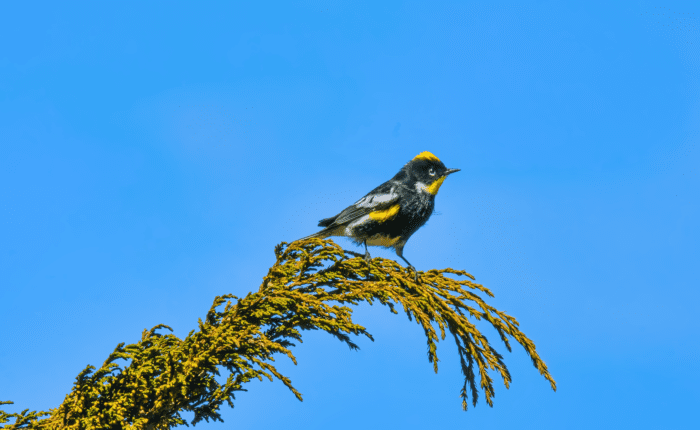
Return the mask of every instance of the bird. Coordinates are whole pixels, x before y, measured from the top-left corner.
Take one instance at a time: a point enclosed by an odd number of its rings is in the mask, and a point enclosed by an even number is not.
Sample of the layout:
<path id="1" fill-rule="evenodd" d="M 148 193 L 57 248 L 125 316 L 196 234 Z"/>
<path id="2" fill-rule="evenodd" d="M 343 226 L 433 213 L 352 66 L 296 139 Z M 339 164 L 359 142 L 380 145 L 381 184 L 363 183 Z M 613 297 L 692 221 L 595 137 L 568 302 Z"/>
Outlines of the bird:
<path id="1" fill-rule="evenodd" d="M 398 256 L 405 261 L 409 269 L 414 271 L 416 283 L 418 283 L 418 274 L 415 268 L 403 255 L 404 246 L 410 237 L 427 222 L 434 210 L 436 196 L 446 177 L 461 170 L 446 168 L 440 159 L 428 151 L 420 153 L 404 165 L 394 177 L 375 188 L 363 197 L 334 216 L 320 220 L 318 226 L 325 228 L 301 239 L 335 237 L 348 237 L 358 245 L 364 244 L 365 250 L 364 258 L 370 265 L 371 257 L 367 246 L 379 246 L 387 248 L 393 248 Z"/>

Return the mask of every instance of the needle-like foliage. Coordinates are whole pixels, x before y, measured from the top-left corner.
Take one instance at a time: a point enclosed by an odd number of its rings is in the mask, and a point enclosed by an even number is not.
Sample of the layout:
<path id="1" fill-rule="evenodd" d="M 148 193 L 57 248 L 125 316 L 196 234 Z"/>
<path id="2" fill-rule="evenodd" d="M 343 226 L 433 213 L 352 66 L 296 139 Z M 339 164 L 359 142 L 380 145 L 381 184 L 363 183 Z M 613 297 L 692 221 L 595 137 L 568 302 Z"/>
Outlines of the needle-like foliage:
<path id="1" fill-rule="evenodd" d="M 290 348 L 302 340 L 302 330 L 323 330 L 354 349 L 358 348 L 350 335 L 363 335 L 372 338 L 365 328 L 352 320 L 352 305 L 377 301 L 396 313 L 398 306 L 422 327 L 427 338 L 428 358 L 438 372 L 437 342 L 449 333 L 456 342 L 465 378 L 461 392 L 462 408 L 466 411 L 469 395 L 474 406 L 482 389 L 488 405 L 493 406 L 494 389 L 489 370 L 498 373 L 507 388 L 512 379 L 502 357 L 472 322 L 484 319 L 493 326 L 509 351 L 511 338 L 524 347 L 534 365 L 556 390 L 555 383 L 536 351 L 534 343 L 521 332 L 514 318 L 488 305 L 478 293 L 494 297 L 487 288 L 472 282 L 474 278 L 464 271 L 448 269 L 420 272 L 419 283 L 415 282 L 413 272 L 390 260 L 374 258 L 369 267 L 359 254 L 344 250 L 330 240 L 308 239 L 290 244 L 282 243 L 275 248 L 276 262 L 264 278 L 258 291 L 243 298 L 227 295 L 216 298 L 204 321 L 183 339 L 157 330 L 170 328 L 162 324 L 143 332 L 140 342 L 131 345 L 119 344 L 99 369 L 89 366 L 78 375 L 73 388 L 59 407 L 46 412 L 0 413 L 0 424 L 15 421 L 2 428 L 73 429 L 167 429 L 188 422 L 179 414 L 183 411 L 194 412 L 193 425 L 203 420 L 220 420 L 220 407 L 225 402 L 232 407 L 236 392 L 245 391 L 244 384 L 253 379 L 279 379 L 301 401 L 302 396 L 287 377 L 279 373 L 273 364 L 275 354 L 284 354 L 297 364 Z M 228 376 L 223 384 L 215 378 L 225 369 Z M 444 274 L 470 278 L 457 280 Z M 127 361 L 122 367 L 115 362 L 120 359 Z"/>

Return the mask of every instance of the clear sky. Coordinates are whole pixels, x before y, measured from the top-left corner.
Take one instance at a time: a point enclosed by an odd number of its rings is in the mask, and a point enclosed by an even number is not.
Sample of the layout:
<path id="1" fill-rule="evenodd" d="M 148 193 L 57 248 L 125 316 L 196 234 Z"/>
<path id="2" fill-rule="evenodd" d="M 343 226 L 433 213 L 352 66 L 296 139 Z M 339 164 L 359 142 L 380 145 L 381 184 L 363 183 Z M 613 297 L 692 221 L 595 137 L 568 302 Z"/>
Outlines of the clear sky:
<path id="1" fill-rule="evenodd" d="M 296 349 L 298 367 L 282 356 L 276 361 L 306 398 L 302 404 L 279 382 L 255 382 L 237 396 L 236 409 L 223 409 L 224 424 L 201 424 L 206 428 L 466 428 L 592 429 L 597 428 L 681 429 L 697 426 L 699 338 L 697 334 L 699 212 L 700 12 L 697 2 L 415 2 L 333 1 L 263 2 L 232 6 L 230 2 L 3 2 L 0 6 L 0 211 L 0 399 L 17 402 L 9 410 L 57 408 L 86 364 L 100 365 L 119 342 L 136 342 L 144 329 L 164 322 L 180 337 L 196 327 L 216 295 L 253 292 L 274 260 L 273 246 L 316 232 L 318 220 L 335 214 L 393 175 L 421 151 L 430 151 L 461 172 L 449 177 L 437 195 L 435 216 L 406 244 L 405 255 L 419 270 L 448 267 L 465 269 L 497 295 L 490 303 L 516 317 L 537 346 L 560 388 L 555 394 L 519 347 L 509 354 L 492 334 L 514 377 L 510 390 L 497 386 L 494 409 L 482 402 L 464 414 L 458 396 L 462 381 L 456 350 L 450 342 L 440 343 L 440 373 L 433 374 L 420 327 L 382 307 L 360 306 L 355 316 L 377 340 L 358 339 L 361 351 L 352 351 L 328 336 L 310 332 Z M 396 258 L 391 251 L 373 248 L 373 256 Z M 341 245 L 360 250 L 345 239 Z"/>

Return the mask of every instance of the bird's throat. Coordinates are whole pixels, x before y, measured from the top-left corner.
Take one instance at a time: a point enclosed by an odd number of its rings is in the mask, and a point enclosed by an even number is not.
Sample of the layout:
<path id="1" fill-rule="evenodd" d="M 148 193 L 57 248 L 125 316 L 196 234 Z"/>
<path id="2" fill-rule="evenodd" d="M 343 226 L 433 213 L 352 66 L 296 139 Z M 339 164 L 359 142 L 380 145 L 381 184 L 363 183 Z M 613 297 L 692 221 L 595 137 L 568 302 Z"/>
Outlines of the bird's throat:
<path id="1" fill-rule="evenodd" d="M 436 195 L 437 194 L 439 189 L 444 181 L 446 177 L 447 176 L 443 176 L 438 179 L 428 186 L 426 187 L 426 191 L 432 195 Z"/>

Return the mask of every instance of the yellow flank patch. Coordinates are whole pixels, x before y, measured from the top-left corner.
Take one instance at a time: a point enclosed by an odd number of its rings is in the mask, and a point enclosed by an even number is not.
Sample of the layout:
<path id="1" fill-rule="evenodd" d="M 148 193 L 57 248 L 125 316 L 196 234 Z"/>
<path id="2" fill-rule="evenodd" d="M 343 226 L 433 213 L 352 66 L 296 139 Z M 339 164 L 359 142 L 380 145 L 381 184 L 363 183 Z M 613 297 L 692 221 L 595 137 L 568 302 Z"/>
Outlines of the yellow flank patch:
<path id="1" fill-rule="evenodd" d="M 414 156 L 414 160 L 425 160 L 437 162 L 441 162 L 440 161 L 436 156 L 431 153 L 427 151 L 425 151 L 418 154 L 415 158 Z"/>
<path id="2" fill-rule="evenodd" d="M 443 176 L 436 180 L 430 185 L 426 188 L 429 193 L 433 195 L 436 195 L 439 189 L 444 181 L 446 177 L 447 176 Z"/>
<path id="3" fill-rule="evenodd" d="M 399 212 L 400 206 L 397 204 L 385 210 L 378 211 L 374 211 L 369 213 L 369 217 L 373 220 L 377 221 L 382 222 L 386 221 L 392 218 Z"/>

